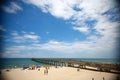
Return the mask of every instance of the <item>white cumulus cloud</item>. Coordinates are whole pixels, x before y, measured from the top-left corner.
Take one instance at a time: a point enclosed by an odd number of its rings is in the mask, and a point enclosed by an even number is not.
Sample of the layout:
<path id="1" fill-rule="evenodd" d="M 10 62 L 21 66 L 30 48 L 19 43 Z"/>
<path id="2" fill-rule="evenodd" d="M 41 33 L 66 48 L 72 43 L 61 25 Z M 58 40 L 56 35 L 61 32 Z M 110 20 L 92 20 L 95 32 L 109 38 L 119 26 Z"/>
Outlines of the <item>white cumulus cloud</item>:
<path id="1" fill-rule="evenodd" d="M 13 46 L 6 48 L 5 53 L 6 55 L 10 55 L 10 53 L 16 54 L 20 54 L 24 52 L 26 54 L 33 55 L 33 52 L 36 51 L 36 53 L 37 57 L 41 57 L 40 56 L 39 52 L 40 53 L 43 51 L 48 51 L 50 55 L 51 54 L 54 52 L 54 53 L 56 52 L 57 54 L 55 55 L 60 55 L 59 53 L 67 54 L 71 55 L 74 54 L 73 58 L 74 57 L 77 55 L 82 55 L 80 56 L 76 56 L 79 57 L 85 57 L 94 58 L 96 56 L 96 57 L 100 58 L 105 56 L 103 55 L 105 55 L 110 58 L 112 57 L 110 56 L 112 55 L 109 55 L 110 53 L 113 49 L 111 44 L 105 44 L 107 45 L 103 44 L 99 43 L 99 41 L 98 42 L 99 44 L 96 45 L 94 41 L 88 42 L 86 41 L 82 42 L 78 41 L 70 43 L 68 42 L 63 42 L 52 40 L 51 40 L 46 43 L 42 44 L 36 43 L 38 44 L 23 45 Z M 29 57 L 28 55 L 24 55 L 24 57 L 27 56 L 25 57 Z M 111 56 L 113 57 L 115 57 L 116 54 L 113 55 L 115 56 Z M 47 53 L 42 54 L 44 55 Z M 95 55 L 100 55 L 98 56 Z M 102 54 L 101 52 L 102 50 Z"/>
<path id="2" fill-rule="evenodd" d="M 32 4 L 36 6 L 42 10 L 43 12 L 48 13 L 49 13 L 54 16 L 58 18 L 62 18 L 66 20 L 69 19 L 74 15 L 75 11 L 73 9 L 74 5 L 77 4 L 76 0 L 56 0 L 58 1 L 54 0 L 23 0 L 25 3 Z"/>
<path id="3" fill-rule="evenodd" d="M 20 10 L 22 10 L 22 9 L 18 4 L 14 2 L 10 2 L 10 5 L 8 6 L 2 6 L 2 9 L 6 12 L 11 13 L 15 13 Z"/>
<path id="4" fill-rule="evenodd" d="M 73 29 L 86 34 L 89 33 L 89 28 L 87 27 L 73 27 Z"/>
<path id="5" fill-rule="evenodd" d="M 24 32 L 18 33 L 17 31 L 13 31 L 11 34 L 12 37 L 8 38 L 10 42 L 11 41 L 18 43 L 22 43 L 33 42 L 39 42 L 40 38 L 41 37 L 37 35 L 33 32 L 28 33 L 26 32 L 22 33 Z"/>
<path id="6" fill-rule="evenodd" d="M 7 49 L 10 50 L 12 50 L 11 51 L 15 49 L 20 52 L 25 50 L 26 48 L 28 51 L 33 50 L 38 50 L 40 53 L 42 49 L 43 50 L 59 52 L 64 53 L 69 53 L 80 54 L 84 56 L 88 55 L 92 57 L 95 55 L 101 55 L 97 57 L 104 57 L 104 53 L 105 55 L 106 53 L 107 57 L 111 57 L 114 53 L 114 55 L 116 54 L 115 50 L 117 43 L 116 45 L 117 40 L 115 40 L 119 38 L 118 31 L 118 29 L 120 24 L 119 21 L 111 21 L 110 16 L 117 15 L 117 13 L 113 14 L 104 14 L 107 12 L 109 13 L 110 10 L 113 11 L 112 9 L 116 9 L 116 12 L 118 8 L 116 5 L 114 0 L 73 0 L 32 0 L 23 0 L 25 3 L 30 4 L 31 4 L 38 7 L 41 11 L 45 13 L 49 13 L 53 16 L 57 18 L 60 18 L 66 21 L 69 20 L 70 20 L 72 25 L 73 25 L 72 29 L 76 31 L 77 31 L 81 32 L 85 34 L 87 33 L 88 35 L 84 41 L 75 41 L 68 43 L 70 42 L 63 42 L 55 40 L 51 40 L 45 43 L 41 44 L 40 43 L 36 44 L 30 44 L 29 46 L 25 45 L 19 46 L 13 46 Z M 41 38 L 33 33 L 28 34 L 26 32 L 22 34 L 24 35 L 14 35 L 16 34 L 15 32 L 13 36 L 13 40 L 17 42 L 22 41 L 24 42 L 30 40 L 38 41 L 39 38 Z M 95 23 L 93 22 L 94 20 L 95 22 Z M 78 34 L 81 35 L 81 34 L 82 33 Z M 91 26 L 89 25 L 92 24 Z"/>

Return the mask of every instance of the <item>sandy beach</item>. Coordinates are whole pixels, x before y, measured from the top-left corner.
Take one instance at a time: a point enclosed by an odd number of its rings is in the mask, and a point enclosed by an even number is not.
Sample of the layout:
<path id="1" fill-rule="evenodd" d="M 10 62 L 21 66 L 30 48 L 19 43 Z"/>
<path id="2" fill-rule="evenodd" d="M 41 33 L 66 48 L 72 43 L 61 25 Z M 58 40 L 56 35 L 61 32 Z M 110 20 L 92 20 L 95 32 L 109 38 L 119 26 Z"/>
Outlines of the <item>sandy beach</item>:
<path id="1" fill-rule="evenodd" d="M 104 78 L 104 80 L 116 80 L 116 76 L 119 76 L 116 74 L 103 72 L 93 71 L 82 69 L 79 70 L 81 71 L 77 71 L 77 68 L 67 67 L 60 67 L 56 68 L 54 67 L 50 67 L 50 69 L 48 69 L 48 74 L 44 74 L 44 72 L 45 68 L 43 66 L 42 68 L 41 66 L 40 71 L 38 69 L 34 70 L 29 70 L 27 69 L 23 70 L 22 68 L 12 69 L 10 71 L 6 71 L 5 69 L 1 71 L 1 75 L 5 77 L 4 78 L 3 80 L 103 80 L 103 76 Z M 93 78 L 95 79 L 92 79 Z"/>

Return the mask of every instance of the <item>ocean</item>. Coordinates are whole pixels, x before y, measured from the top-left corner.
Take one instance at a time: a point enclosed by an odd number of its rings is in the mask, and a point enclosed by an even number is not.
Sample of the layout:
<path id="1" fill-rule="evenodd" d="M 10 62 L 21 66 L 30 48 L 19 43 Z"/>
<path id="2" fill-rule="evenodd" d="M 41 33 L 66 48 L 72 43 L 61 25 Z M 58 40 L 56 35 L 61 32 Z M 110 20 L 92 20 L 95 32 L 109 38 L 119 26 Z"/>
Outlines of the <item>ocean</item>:
<path id="1" fill-rule="evenodd" d="M 14 66 L 19 67 L 23 67 L 25 65 L 41 65 L 43 64 L 32 61 L 30 58 L 1 58 L 0 61 L 0 69 L 11 68 L 16 67 Z"/>
<path id="2" fill-rule="evenodd" d="M 23 67 L 23 65 L 44 65 L 41 63 L 35 62 L 33 61 L 29 58 L 0 58 L 0 69 L 11 68 L 16 67 L 14 66 L 19 67 Z M 85 58 L 60 58 L 63 59 L 76 60 L 81 61 L 85 61 L 92 62 L 103 63 L 116 64 L 120 64 L 120 62 L 119 62 L 115 59 L 99 59 Z"/>

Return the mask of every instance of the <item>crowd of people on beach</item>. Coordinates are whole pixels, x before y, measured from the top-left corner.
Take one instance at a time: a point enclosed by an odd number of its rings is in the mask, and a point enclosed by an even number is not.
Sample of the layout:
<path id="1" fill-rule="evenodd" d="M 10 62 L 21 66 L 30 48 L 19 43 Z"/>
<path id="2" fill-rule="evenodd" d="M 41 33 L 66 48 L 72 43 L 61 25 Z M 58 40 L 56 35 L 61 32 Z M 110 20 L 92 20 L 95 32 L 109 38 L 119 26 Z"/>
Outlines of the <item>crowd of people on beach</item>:
<path id="1" fill-rule="evenodd" d="M 24 65 L 23 68 L 24 71 L 25 69 L 32 70 L 36 70 L 40 71 L 40 67 L 44 67 L 45 68 L 44 71 L 44 75 L 47 75 L 50 68 L 50 66 L 40 66 L 36 65 L 28 66 Z M 53 66 L 56 68 L 58 68 L 58 66 Z M 62 66 L 61 65 L 61 67 L 62 67 Z"/>
<path id="2" fill-rule="evenodd" d="M 48 75 L 50 68 L 57 68 L 55 69 L 60 68 L 62 68 L 62 66 L 56 66 L 58 65 L 54 66 L 47 66 L 49 65 L 45 66 L 47 65 L 43 66 L 37 65 L 33 65 L 27 66 L 29 65 L 23 65 L 22 70 L 37 70 L 39 73 L 39 71 L 43 71 L 42 74 L 44 75 Z M 77 73 L 81 72 L 82 69 L 80 68 L 76 68 L 76 72 L 79 72 Z M 103 75 L 102 80 L 106 80 L 106 76 L 105 78 Z M 95 80 L 95 77 L 91 77 L 91 80 Z M 10 69 L 6 69 L 7 72 L 11 71 Z M 120 78 L 118 77 L 117 76 L 117 80 L 119 80 Z M 14 68 L 18 68 L 16 67 L 18 66 L 14 67 Z M 0 73 L 1 75 L 1 71 Z M 10 71 L 8 71 L 8 70 L 9 70 Z"/>
<path id="3" fill-rule="evenodd" d="M 33 70 L 37 70 L 36 69 L 39 71 L 40 71 L 40 67 L 44 67 L 45 68 L 44 71 L 44 75 L 47 75 L 50 68 L 50 66 L 43 66 L 31 65 L 33 66 L 23 67 L 23 69 Z M 53 66 L 56 68 L 63 67 L 61 66 Z M 77 71 L 80 71 L 80 68 L 77 68 Z"/>

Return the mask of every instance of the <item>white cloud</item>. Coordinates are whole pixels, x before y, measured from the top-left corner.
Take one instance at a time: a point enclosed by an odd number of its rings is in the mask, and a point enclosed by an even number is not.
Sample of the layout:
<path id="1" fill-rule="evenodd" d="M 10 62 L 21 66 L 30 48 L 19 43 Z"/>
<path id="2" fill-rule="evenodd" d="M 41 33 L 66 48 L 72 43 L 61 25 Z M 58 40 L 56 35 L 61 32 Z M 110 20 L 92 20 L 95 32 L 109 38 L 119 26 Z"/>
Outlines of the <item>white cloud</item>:
<path id="1" fill-rule="evenodd" d="M 15 13 L 20 10 L 22 10 L 22 9 L 18 4 L 14 2 L 10 2 L 10 5 L 8 6 L 2 6 L 2 9 L 6 12 L 11 13 Z"/>
<path id="2" fill-rule="evenodd" d="M 29 39 L 37 40 L 39 37 L 40 36 L 28 34 L 26 34 L 22 37 Z"/>
<path id="3" fill-rule="evenodd" d="M 35 32 L 30 32 L 30 34 L 35 34 Z"/>
<path id="4" fill-rule="evenodd" d="M 71 8 L 73 8 L 75 4 L 76 4 L 78 3 L 74 0 L 56 0 L 58 1 L 54 0 L 22 0 L 25 2 L 29 4 L 32 4 L 36 6 L 42 10 L 43 12 L 48 13 L 49 13 L 54 16 L 58 18 L 62 18 L 66 20 L 67 19 L 69 19 L 74 15 L 75 11 Z"/>
<path id="5" fill-rule="evenodd" d="M 8 41 L 11 41 L 19 43 L 33 42 L 39 42 L 40 36 L 37 35 L 33 32 L 29 32 L 31 33 L 23 32 L 22 30 L 22 34 L 21 34 L 16 31 L 14 31 L 11 33 L 12 37 L 8 39 L 11 39 Z"/>
<path id="6" fill-rule="evenodd" d="M 114 23 L 109 21 L 107 16 L 103 15 L 101 15 L 111 9 L 115 8 L 116 6 L 115 1 L 113 0 L 97 0 L 93 2 L 93 0 L 64 0 L 66 1 L 62 0 L 57 0 L 57 3 L 56 0 L 43 0 L 45 1 L 41 0 L 22 0 L 25 2 L 29 4 L 32 4 L 36 6 L 42 10 L 43 12 L 48 13 L 49 13 L 55 17 L 64 19 L 73 20 L 71 23 L 76 27 L 73 27 L 73 30 L 77 30 L 81 32 L 86 34 L 86 32 L 91 32 L 92 30 L 93 29 L 98 33 L 100 34 L 98 35 L 102 35 L 104 34 L 100 33 L 100 29 L 98 32 L 97 25 L 101 26 L 98 28 L 103 28 L 102 31 L 103 32 L 105 32 L 107 28 L 107 32 L 108 31 L 113 29 L 106 27 L 108 28 L 104 27 L 109 25 L 106 25 L 106 22 L 111 24 L 115 24 Z M 93 21 L 91 20 L 96 20 L 96 21 L 95 25 L 91 26 L 94 28 L 90 28 L 89 27 L 86 22 L 88 20 Z"/>
<path id="7" fill-rule="evenodd" d="M 89 33 L 89 28 L 87 27 L 73 27 L 73 30 L 78 30 L 78 31 L 86 34 Z"/>
<path id="8" fill-rule="evenodd" d="M 84 58 L 86 55 L 90 55 L 90 57 L 94 57 L 94 55 L 96 55 L 100 54 L 100 56 L 98 56 L 96 57 L 101 57 L 102 54 L 102 57 L 104 55 L 105 55 L 109 56 L 109 52 L 113 50 L 111 46 L 113 46 L 109 44 L 103 45 L 105 44 L 94 44 L 94 42 L 88 42 L 86 41 L 82 42 L 78 41 L 70 43 L 66 42 L 61 42 L 53 40 L 48 41 L 47 43 L 41 44 L 37 43 L 39 44 L 22 45 L 16 46 L 12 46 L 6 49 L 5 52 L 6 50 L 5 54 L 7 55 L 9 51 L 9 55 L 11 53 L 12 55 L 12 53 L 16 54 L 20 54 L 22 53 L 26 54 L 26 58 L 27 57 L 27 53 L 29 53 L 30 56 L 30 54 L 33 55 L 32 53 L 35 51 L 37 51 L 36 53 L 37 57 L 40 57 L 39 53 L 41 53 L 43 51 L 49 51 L 49 54 L 52 54 L 53 52 L 57 52 L 58 54 L 55 55 L 61 55 L 58 53 L 70 54 L 71 56 L 71 54 L 78 55 L 82 55 Z M 45 52 L 43 55 L 46 54 Z M 101 52 L 102 50 L 102 53 Z"/>
<path id="9" fill-rule="evenodd" d="M 54 52 L 68 53 L 86 55 L 93 56 L 99 54 L 103 56 L 105 55 L 103 54 L 111 55 L 112 52 L 112 54 L 116 54 L 114 47 L 115 48 L 116 46 L 116 38 L 118 38 L 119 37 L 118 32 L 117 30 L 120 24 L 118 21 L 112 22 L 109 20 L 109 16 L 113 15 L 115 14 L 102 14 L 109 10 L 114 9 L 116 6 L 114 2 L 114 0 L 94 0 L 96 1 L 90 0 L 50 0 L 22 0 L 25 2 L 29 4 L 32 4 L 36 6 L 42 10 L 42 12 L 46 13 L 50 13 L 52 16 L 66 20 L 70 20 L 73 25 L 73 30 L 77 30 L 81 32 L 86 34 L 86 33 L 90 35 L 86 37 L 87 39 L 88 40 L 80 41 L 76 40 L 78 41 L 67 43 L 69 42 L 63 42 L 51 40 L 49 42 L 41 44 L 32 44 L 28 46 L 26 45 L 18 46 L 14 46 L 8 49 L 14 50 L 15 49 L 21 52 L 22 51 L 28 50 L 28 52 L 31 50 L 37 50 L 40 52 L 42 51 L 40 50 L 56 51 Z M 14 35 L 14 40 L 19 42 L 20 41 L 24 41 L 22 42 L 29 41 L 26 39 L 36 40 L 40 37 L 34 34 L 23 33 L 23 35 L 15 36 Z M 86 22 L 87 20 L 91 21 L 95 20 L 97 22 L 92 24 L 94 24 L 94 25 L 90 27 Z M 94 34 L 90 33 L 93 32 Z M 94 32 L 92 31 L 93 29 L 94 31 Z"/>

